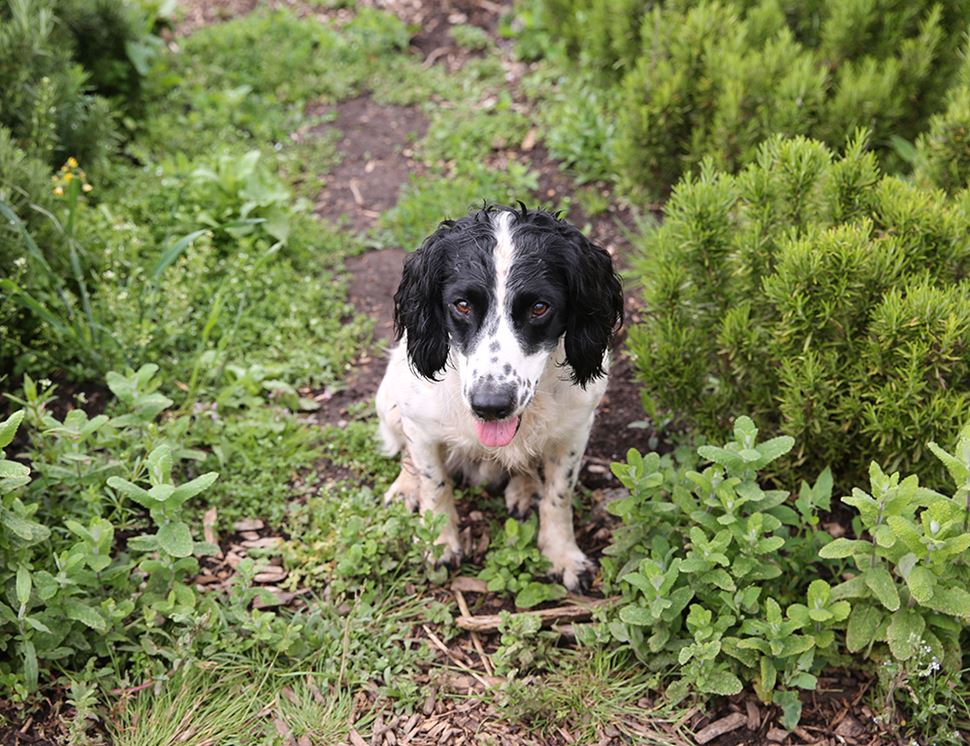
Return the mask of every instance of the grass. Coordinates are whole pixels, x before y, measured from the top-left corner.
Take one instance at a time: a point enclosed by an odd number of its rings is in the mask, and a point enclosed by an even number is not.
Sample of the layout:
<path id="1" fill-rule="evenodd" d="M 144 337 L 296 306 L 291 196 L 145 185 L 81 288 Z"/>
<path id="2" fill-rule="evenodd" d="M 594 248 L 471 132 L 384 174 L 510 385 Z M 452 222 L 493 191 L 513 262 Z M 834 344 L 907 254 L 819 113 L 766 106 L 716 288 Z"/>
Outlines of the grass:
<path id="1" fill-rule="evenodd" d="M 493 695 L 502 716 L 519 723 L 533 734 L 555 736 L 560 728 L 566 729 L 579 743 L 594 743 L 602 739 L 605 726 L 611 726 L 637 743 L 667 746 L 678 742 L 689 743 L 687 736 L 677 724 L 683 716 L 683 710 L 654 702 L 651 692 L 656 690 L 658 682 L 622 656 L 599 649 L 557 650 L 555 665 L 543 677 L 538 687 L 535 681 L 513 679 Z"/>

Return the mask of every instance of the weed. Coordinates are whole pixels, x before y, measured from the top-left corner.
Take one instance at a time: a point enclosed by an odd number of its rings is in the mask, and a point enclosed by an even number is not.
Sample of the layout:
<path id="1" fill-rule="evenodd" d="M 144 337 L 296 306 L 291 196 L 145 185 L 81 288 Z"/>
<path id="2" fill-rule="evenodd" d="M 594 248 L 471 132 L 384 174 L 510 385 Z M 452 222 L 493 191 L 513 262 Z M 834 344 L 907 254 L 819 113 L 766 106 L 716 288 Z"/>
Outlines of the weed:
<path id="1" fill-rule="evenodd" d="M 539 580 L 548 570 L 548 563 L 534 543 L 537 530 L 537 520 L 535 515 L 530 515 L 523 523 L 511 518 L 507 519 L 502 530 L 493 533 L 494 537 L 479 577 L 487 582 L 488 588 L 492 592 L 505 591 L 513 595 L 516 607 L 527 609 L 549 600 L 561 598 L 566 592 L 564 586 Z"/>

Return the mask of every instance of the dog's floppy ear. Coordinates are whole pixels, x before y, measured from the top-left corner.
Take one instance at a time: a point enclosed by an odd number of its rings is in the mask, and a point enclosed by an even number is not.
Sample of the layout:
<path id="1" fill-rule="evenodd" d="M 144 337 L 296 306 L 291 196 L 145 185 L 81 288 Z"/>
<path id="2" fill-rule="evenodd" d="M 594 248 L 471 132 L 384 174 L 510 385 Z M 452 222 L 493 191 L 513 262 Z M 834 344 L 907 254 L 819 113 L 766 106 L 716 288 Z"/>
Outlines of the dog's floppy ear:
<path id="1" fill-rule="evenodd" d="M 592 380 L 604 375 L 603 360 L 613 336 L 623 321 L 624 302 L 620 280 L 613 268 L 612 257 L 606 252 L 570 225 L 565 236 L 573 245 L 578 258 L 568 276 L 568 300 L 569 314 L 565 337 L 566 361 L 573 370 L 573 381 L 584 388 Z"/>
<path id="2" fill-rule="evenodd" d="M 401 281 L 394 297 L 394 321 L 396 337 L 400 339 L 405 333 L 408 357 L 413 368 L 422 376 L 431 380 L 437 380 L 436 375 L 445 367 L 448 355 L 449 344 L 442 299 L 442 284 L 448 241 L 446 236 L 454 226 L 454 221 L 445 221 L 426 239 L 418 250 L 406 258 Z"/>

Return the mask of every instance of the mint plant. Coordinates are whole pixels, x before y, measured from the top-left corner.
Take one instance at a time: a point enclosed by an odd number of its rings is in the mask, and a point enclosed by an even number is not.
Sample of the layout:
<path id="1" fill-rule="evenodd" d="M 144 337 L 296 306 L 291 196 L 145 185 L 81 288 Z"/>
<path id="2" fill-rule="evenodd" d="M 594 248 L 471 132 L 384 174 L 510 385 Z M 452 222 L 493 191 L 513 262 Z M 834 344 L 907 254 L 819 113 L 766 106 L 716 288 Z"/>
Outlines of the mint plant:
<path id="1" fill-rule="evenodd" d="M 126 375 L 109 374 L 109 384 L 122 400 L 124 411 L 114 417 L 104 414 L 91 417 L 78 407 L 69 411 L 62 420 L 49 413 L 52 392 L 27 377 L 20 409 L 0 425 L 0 450 L 9 446 L 22 422 L 29 426 L 30 447 L 22 456 L 30 465 L 6 459 L 0 451 L 0 647 L 15 664 L 0 663 L 0 683 L 22 699 L 38 687 L 41 669 L 80 670 L 85 662 L 108 657 L 136 631 L 149 657 L 175 628 L 195 625 L 198 598 L 188 580 L 199 571 L 197 556 L 216 549 L 193 539 L 184 515 L 184 504 L 210 486 L 217 476 L 210 472 L 176 485 L 173 466 L 187 451 L 162 438 L 155 419 L 172 402 L 156 392 L 155 365 Z M 156 530 L 146 532 L 145 507 Z M 125 542 L 119 538 L 119 528 L 132 535 Z M 146 489 L 136 483 L 145 481 L 151 485 Z"/>
<path id="2" fill-rule="evenodd" d="M 787 504 L 788 492 L 762 488 L 757 474 L 794 447 L 793 438 L 782 436 L 759 442 L 758 431 L 750 417 L 739 417 L 734 424 L 734 439 L 722 447 L 700 446 L 696 455 L 711 464 L 700 471 L 693 469 L 694 457 L 681 455 L 686 464 L 679 467 L 672 457 L 630 452 L 626 464 L 614 464 L 613 471 L 631 493 L 608 507 L 623 522 L 603 562 L 608 588 L 621 594 L 623 601 L 608 627 L 614 638 L 630 649 L 648 666 L 659 671 L 675 664 L 679 673 L 666 692 L 675 701 L 692 692 L 724 695 L 737 693 L 750 681 L 761 699 L 783 707 L 783 723 L 792 728 L 801 714 L 797 689 L 814 689 L 818 671 L 837 654 L 836 633 L 849 614 L 849 604 L 836 598 L 824 580 L 807 581 L 821 569 L 814 547 L 827 541 L 818 529 L 818 513 L 829 506 L 832 476 L 824 471 L 814 485 L 802 484 L 795 510 Z M 800 565 L 809 554 L 814 560 Z"/>
<path id="3" fill-rule="evenodd" d="M 932 442 L 928 448 L 943 462 L 957 487 L 952 497 L 921 487 L 915 474 L 902 480 L 898 472 L 888 475 L 874 462 L 870 467 L 870 492 L 856 489 L 842 501 L 857 509 L 862 539 L 837 538 L 820 551 L 823 558 L 851 560 L 851 577 L 833 589 L 833 597 L 851 600 L 852 608 L 846 631 L 846 649 L 880 657 L 887 653 L 897 661 L 907 661 L 917 656 L 922 646 L 929 646 L 933 657 L 951 670 L 959 670 L 963 662 L 959 636 L 970 619 L 970 505 L 970 426 L 963 429 L 953 455 Z"/>
<path id="4" fill-rule="evenodd" d="M 521 522 L 511 518 L 507 519 L 502 530 L 496 533 L 493 546 L 485 557 L 485 566 L 479 574 L 479 578 L 486 581 L 489 590 L 495 592 L 506 591 L 514 595 L 516 608 L 531 608 L 541 603 L 560 598 L 567 592 L 562 585 L 541 580 L 548 568 L 548 564 L 535 543 L 538 522 L 533 514 L 525 521 Z"/>

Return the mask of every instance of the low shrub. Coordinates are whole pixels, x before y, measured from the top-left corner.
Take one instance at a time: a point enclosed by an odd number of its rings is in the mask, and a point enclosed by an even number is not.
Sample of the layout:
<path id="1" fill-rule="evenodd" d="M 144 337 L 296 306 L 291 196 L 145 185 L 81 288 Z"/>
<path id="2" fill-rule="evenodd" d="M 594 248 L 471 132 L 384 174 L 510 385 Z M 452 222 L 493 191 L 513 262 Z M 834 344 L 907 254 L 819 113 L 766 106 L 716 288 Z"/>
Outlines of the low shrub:
<path id="1" fill-rule="evenodd" d="M 944 463 L 957 487 L 948 495 L 920 487 L 917 476 L 886 475 L 876 463 L 871 464 L 870 493 L 857 489 L 841 501 L 858 511 L 859 538 L 833 538 L 820 528 L 820 517 L 831 510 L 832 477 L 826 469 L 813 484 L 803 482 L 794 502 L 784 490 L 765 490 L 759 483 L 759 473 L 795 445 L 787 435 L 759 442 L 757 429 L 747 416 L 736 419 L 733 439 L 722 447 L 704 446 L 676 458 L 630 451 L 626 464 L 614 464 L 613 471 L 631 493 L 607 507 L 623 521 L 602 563 L 608 590 L 618 591 L 623 597 L 607 628 L 614 639 L 633 651 L 652 671 L 676 670 L 666 694 L 677 701 L 690 693 L 732 695 L 750 684 L 763 701 L 776 703 L 782 710 L 781 723 L 790 730 L 798 723 L 801 705 L 797 690 L 814 690 L 819 672 L 828 665 L 847 662 L 850 653 L 916 674 L 918 665 L 931 664 L 958 682 L 963 667 L 961 641 L 970 627 L 970 429 L 965 429 L 953 454 L 931 443 L 928 448 Z M 603 631 L 594 625 L 580 635 L 591 640 Z M 711 464 L 701 471 L 692 467 L 698 458 Z M 903 690 L 905 675 L 896 683 Z"/>
<path id="2" fill-rule="evenodd" d="M 931 118 L 928 130 L 917 140 L 916 178 L 954 193 L 970 186 L 970 35 L 963 51 L 963 61 L 958 82 L 949 92 L 946 110 Z"/>
<path id="3" fill-rule="evenodd" d="M 640 372 L 645 405 L 654 416 L 671 415 L 710 437 L 719 437 L 730 427 L 728 411 L 741 404 L 761 421 L 766 432 L 795 436 L 798 446 L 773 468 L 774 473 L 812 475 L 830 464 L 838 480 L 857 484 L 871 460 L 879 460 L 895 469 L 918 471 L 931 486 L 942 483 L 943 470 L 922 443 L 951 440 L 966 420 L 970 400 L 970 214 L 941 193 L 881 175 L 861 135 L 850 142 L 843 157 L 835 157 L 823 144 L 803 139 L 772 139 L 759 149 L 756 162 L 736 176 L 720 172 L 708 161 L 699 174 L 680 181 L 666 207 L 664 223 L 645 238 L 640 265 L 646 304 L 643 322 L 631 330 L 630 347 Z"/>
<path id="4" fill-rule="evenodd" d="M 687 3 L 638 0 L 541 0 L 535 20 L 563 49 L 552 55 L 552 64 L 579 72 L 564 87 L 577 90 L 590 75 L 610 94 L 600 96 L 598 117 L 601 122 L 615 122 L 615 135 L 606 149 L 617 178 L 631 194 L 662 196 L 681 174 L 709 156 L 719 167 L 734 171 L 751 161 L 760 142 L 773 133 L 811 136 L 838 147 L 857 127 L 869 127 L 883 166 L 893 169 L 907 167 L 896 143 L 910 143 L 924 130 L 930 117 L 944 108 L 957 65 L 957 52 L 970 22 L 970 7 L 960 0 L 899 4 L 827 0 L 814 3 L 789 3 L 776 0 Z M 575 160 L 581 168 L 590 157 Z M 567 119 L 561 126 L 568 130 L 573 124 Z"/>

